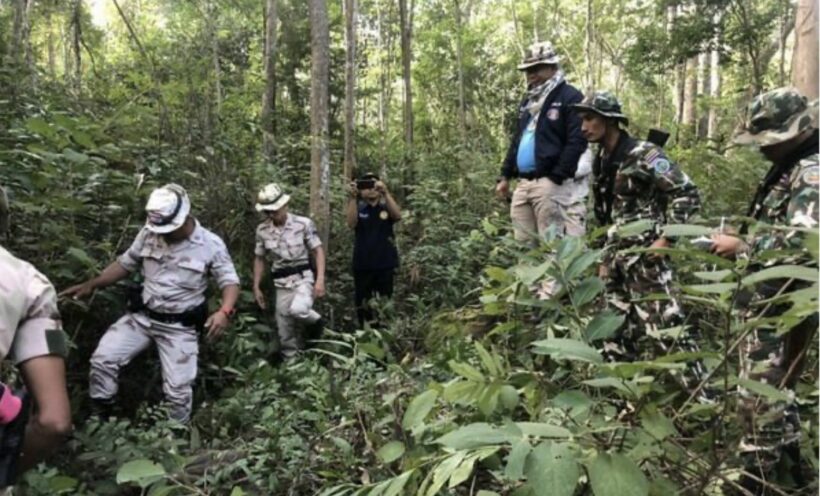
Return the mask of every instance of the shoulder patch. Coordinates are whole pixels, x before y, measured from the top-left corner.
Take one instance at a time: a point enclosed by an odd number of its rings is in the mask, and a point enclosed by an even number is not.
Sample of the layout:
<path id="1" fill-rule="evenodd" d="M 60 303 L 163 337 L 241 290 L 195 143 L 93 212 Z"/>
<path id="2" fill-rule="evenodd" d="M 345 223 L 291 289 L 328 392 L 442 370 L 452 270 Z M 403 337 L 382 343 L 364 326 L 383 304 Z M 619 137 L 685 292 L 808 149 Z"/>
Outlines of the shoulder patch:
<path id="1" fill-rule="evenodd" d="M 547 110 L 546 116 L 549 120 L 554 121 L 558 120 L 560 113 L 559 115 L 559 110 L 556 108 L 551 108 Z"/>
<path id="2" fill-rule="evenodd" d="M 802 174 L 801 179 L 804 183 L 812 186 L 816 186 L 820 185 L 820 167 L 816 166 L 812 166 L 805 170 Z"/>
<path id="3" fill-rule="evenodd" d="M 670 170 L 671 166 L 670 162 L 665 158 L 661 156 L 655 159 L 654 161 L 650 162 L 650 166 L 653 168 L 656 173 L 661 175 L 665 174 Z"/>
<path id="4" fill-rule="evenodd" d="M 388 212 L 386 210 L 382 210 L 379 215 L 381 220 L 388 220 L 389 216 Z"/>

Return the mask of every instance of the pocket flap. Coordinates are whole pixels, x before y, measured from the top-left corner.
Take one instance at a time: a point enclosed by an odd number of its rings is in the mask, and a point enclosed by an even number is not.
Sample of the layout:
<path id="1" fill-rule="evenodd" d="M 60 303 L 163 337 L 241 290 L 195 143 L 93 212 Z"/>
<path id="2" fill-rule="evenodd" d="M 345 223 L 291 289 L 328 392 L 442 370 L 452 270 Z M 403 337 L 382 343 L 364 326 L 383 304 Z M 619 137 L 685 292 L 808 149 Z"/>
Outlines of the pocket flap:
<path id="1" fill-rule="evenodd" d="M 204 262 L 200 260 L 191 259 L 185 260 L 178 263 L 179 267 L 196 272 L 201 273 L 205 272 L 206 267 Z"/>

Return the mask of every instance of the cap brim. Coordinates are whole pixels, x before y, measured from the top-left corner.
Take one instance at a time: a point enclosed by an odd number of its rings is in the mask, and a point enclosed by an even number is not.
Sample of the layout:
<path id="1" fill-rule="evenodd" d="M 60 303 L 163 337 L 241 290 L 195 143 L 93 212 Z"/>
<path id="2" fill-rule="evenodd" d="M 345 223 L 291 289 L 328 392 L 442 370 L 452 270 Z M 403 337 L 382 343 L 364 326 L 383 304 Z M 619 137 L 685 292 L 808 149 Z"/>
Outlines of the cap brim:
<path id="1" fill-rule="evenodd" d="M 557 65 L 560 61 L 560 57 L 557 56 L 549 59 L 523 63 L 517 66 L 517 70 L 522 71 L 527 69 L 531 67 L 542 65 Z"/>
<path id="2" fill-rule="evenodd" d="M 290 195 L 284 194 L 277 202 L 270 204 L 262 204 L 258 203 L 254 206 L 258 212 L 273 211 L 279 210 L 283 207 L 288 203 L 290 199 Z"/>
<path id="3" fill-rule="evenodd" d="M 582 104 L 575 104 L 570 107 L 576 112 L 590 112 L 605 118 L 615 119 L 621 121 L 627 126 L 629 125 L 629 118 L 622 114 L 608 113 L 602 112 L 594 107 Z"/>
<path id="4" fill-rule="evenodd" d="M 190 204 L 181 207 L 179 212 L 172 222 L 164 225 L 155 225 L 146 220 L 145 227 L 150 231 L 157 234 L 167 234 L 183 226 L 190 212 Z"/>
<path id="5" fill-rule="evenodd" d="M 749 145 L 766 146 L 778 144 L 793 138 L 809 128 L 817 128 L 817 121 L 816 108 L 811 105 L 802 112 L 793 118 L 787 130 L 783 131 L 769 130 L 754 134 L 746 130 L 742 131 L 734 136 L 732 140 L 734 144 L 741 145 Z M 811 126 L 800 128 L 799 122 L 807 116 L 812 119 Z"/>

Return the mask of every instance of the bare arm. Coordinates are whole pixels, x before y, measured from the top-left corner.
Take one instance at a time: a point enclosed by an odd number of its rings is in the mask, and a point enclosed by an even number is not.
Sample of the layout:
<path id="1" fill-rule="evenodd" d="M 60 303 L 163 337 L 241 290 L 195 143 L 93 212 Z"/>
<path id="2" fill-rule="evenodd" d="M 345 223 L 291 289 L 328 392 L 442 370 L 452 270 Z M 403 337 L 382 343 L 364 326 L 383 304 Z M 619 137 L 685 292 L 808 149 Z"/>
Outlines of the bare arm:
<path id="1" fill-rule="evenodd" d="M 402 219 L 401 211 L 398 205 L 390 193 L 390 192 L 385 189 L 384 195 L 385 203 L 385 207 L 388 213 L 393 221 L 398 221 Z"/>
<path id="2" fill-rule="evenodd" d="M 311 251 L 311 252 L 316 264 L 316 279 L 314 287 L 314 293 L 316 298 L 321 298 L 325 293 L 325 253 L 322 246 L 318 246 Z"/>
<path id="3" fill-rule="evenodd" d="M 348 201 L 345 210 L 346 222 L 349 228 L 354 229 L 356 228 L 358 221 L 358 206 L 356 197 L 351 197 Z"/>
<path id="4" fill-rule="evenodd" d="M 228 284 L 222 288 L 222 306 L 207 319 L 205 326 L 208 330 L 207 339 L 212 340 L 221 336 L 225 329 L 229 326 L 230 322 L 229 316 L 233 313 L 234 308 L 240 292 L 238 284 Z"/>
<path id="5" fill-rule="evenodd" d="M 28 425 L 19 467 L 21 473 L 44 459 L 59 447 L 72 430 L 70 405 L 66 387 L 65 364 L 62 357 L 55 355 L 46 355 L 33 358 L 20 364 L 21 373 L 36 406 L 35 412 Z"/>
<path id="6" fill-rule="evenodd" d="M 254 297 L 258 305 L 264 310 L 267 306 L 264 294 L 261 290 L 261 284 L 266 265 L 264 257 L 255 256 L 253 266 L 253 291 Z"/>

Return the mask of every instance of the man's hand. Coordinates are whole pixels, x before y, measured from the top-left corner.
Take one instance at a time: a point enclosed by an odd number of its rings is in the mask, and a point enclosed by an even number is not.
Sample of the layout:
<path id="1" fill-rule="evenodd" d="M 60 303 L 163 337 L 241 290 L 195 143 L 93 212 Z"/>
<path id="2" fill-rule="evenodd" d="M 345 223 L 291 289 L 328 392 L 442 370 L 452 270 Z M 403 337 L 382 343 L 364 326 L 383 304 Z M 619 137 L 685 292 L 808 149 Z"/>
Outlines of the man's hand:
<path id="1" fill-rule="evenodd" d="M 506 199 L 509 193 L 509 183 L 507 179 L 501 179 L 497 184 L 495 190 L 497 197 L 502 200 Z"/>
<path id="2" fill-rule="evenodd" d="M 650 245 L 650 249 L 660 249 L 669 247 L 670 245 L 669 241 L 665 237 L 661 237 L 656 240 Z M 664 255 L 660 253 L 655 253 L 649 252 L 649 258 L 654 259 L 660 259 L 664 257 Z"/>
<path id="3" fill-rule="evenodd" d="M 96 287 L 93 280 L 90 280 L 83 283 L 72 286 L 59 293 L 58 297 L 71 297 L 74 299 L 84 298 L 92 294 Z"/>
<path id="4" fill-rule="evenodd" d="M 386 184 L 383 181 L 380 180 L 376 181 L 374 185 L 374 189 L 379 193 L 383 195 L 387 195 L 388 191 Z"/>
<path id="5" fill-rule="evenodd" d="M 217 311 L 210 316 L 206 321 L 205 326 L 208 330 L 206 338 L 210 341 L 215 339 L 221 336 L 226 328 L 230 325 L 230 321 L 227 315 L 221 311 Z"/>
<path id="6" fill-rule="evenodd" d="M 314 298 L 318 299 L 324 297 L 326 293 L 325 284 L 323 279 L 317 279 L 314 285 Z"/>
<path id="7" fill-rule="evenodd" d="M 710 237 L 714 242 L 712 248 L 712 252 L 720 256 L 728 258 L 733 258 L 738 254 L 745 250 L 747 247 L 744 241 L 737 237 L 725 234 L 714 234 Z"/>
<path id="8" fill-rule="evenodd" d="M 263 311 L 267 308 L 267 304 L 266 299 L 264 294 L 259 287 L 254 287 L 253 290 L 254 297 L 256 302 Z"/>
<path id="9" fill-rule="evenodd" d="M 347 190 L 349 198 L 354 199 L 358 197 L 358 190 L 356 181 L 351 181 L 348 183 Z"/>

